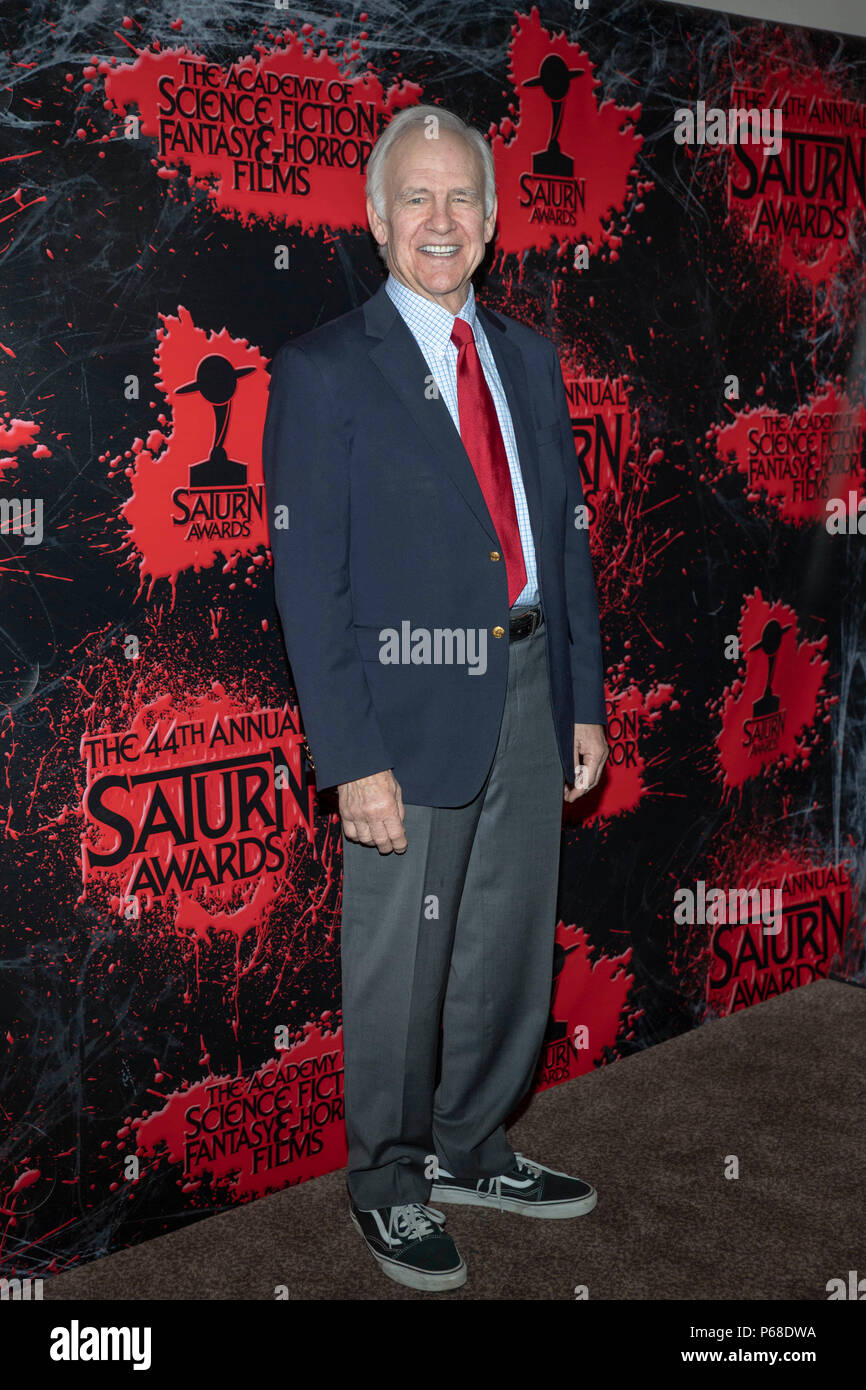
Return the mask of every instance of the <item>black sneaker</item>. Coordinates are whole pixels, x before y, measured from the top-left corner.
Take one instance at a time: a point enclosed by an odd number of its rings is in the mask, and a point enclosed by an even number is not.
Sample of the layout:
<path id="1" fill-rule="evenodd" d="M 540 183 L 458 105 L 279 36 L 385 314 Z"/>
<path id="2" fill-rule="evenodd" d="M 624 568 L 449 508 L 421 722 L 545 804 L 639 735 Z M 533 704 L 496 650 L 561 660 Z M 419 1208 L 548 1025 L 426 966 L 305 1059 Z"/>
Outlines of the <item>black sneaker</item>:
<path id="1" fill-rule="evenodd" d="M 550 1169 L 516 1154 L 512 1168 L 499 1175 L 474 1181 L 461 1181 L 440 1166 L 430 1197 L 439 1202 L 490 1207 L 538 1218 L 563 1219 L 582 1215 L 596 1206 L 597 1193 L 591 1185 L 579 1179 Z"/>
<path id="2" fill-rule="evenodd" d="M 421 1203 L 397 1205 L 366 1211 L 359 1209 L 350 1196 L 350 1217 L 382 1270 L 392 1280 L 411 1288 L 428 1291 L 450 1290 L 465 1284 L 468 1270 L 452 1239 L 444 1230 L 445 1215 Z"/>

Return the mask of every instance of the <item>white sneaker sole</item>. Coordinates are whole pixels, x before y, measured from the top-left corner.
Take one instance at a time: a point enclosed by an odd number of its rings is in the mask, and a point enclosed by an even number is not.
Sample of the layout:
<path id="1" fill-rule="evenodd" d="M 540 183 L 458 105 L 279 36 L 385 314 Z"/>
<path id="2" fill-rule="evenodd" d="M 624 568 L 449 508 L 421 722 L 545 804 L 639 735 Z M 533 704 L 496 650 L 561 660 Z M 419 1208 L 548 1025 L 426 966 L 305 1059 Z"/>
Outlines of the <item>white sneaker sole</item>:
<path id="1" fill-rule="evenodd" d="M 567 1219 L 585 1214 L 597 1205 L 597 1193 L 594 1189 L 584 1197 L 552 1203 L 535 1203 L 524 1199 L 504 1196 L 500 1198 L 459 1188 L 444 1187 L 434 1184 L 429 1201 L 439 1203 L 476 1206 L 512 1212 L 532 1218 L 551 1219 Z"/>
<path id="2" fill-rule="evenodd" d="M 354 1214 L 350 1210 L 350 1216 L 353 1224 L 358 1231 L 366 1247 L 385 1275 L 395 1282 L 410 1288 L 422 1291 L 446 1291 L 462 1286 L 467 1281 L 467 1265 L 462 1259 L 456 1268 L 440 1274 L 432 1274 L 410 1268 L 373 1250 L 367 1242 L 361 1227 Z"/>

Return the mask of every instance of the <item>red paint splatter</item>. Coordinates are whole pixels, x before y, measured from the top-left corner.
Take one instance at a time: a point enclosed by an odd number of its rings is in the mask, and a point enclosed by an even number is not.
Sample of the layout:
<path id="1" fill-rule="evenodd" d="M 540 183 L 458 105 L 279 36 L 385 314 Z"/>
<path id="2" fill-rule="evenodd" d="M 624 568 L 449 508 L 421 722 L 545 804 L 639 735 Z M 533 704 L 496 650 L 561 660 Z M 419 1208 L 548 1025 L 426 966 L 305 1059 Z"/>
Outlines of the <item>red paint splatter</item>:
<path id="1" fill-rule="evenodd" d="M 5 418 L 0 419 L 0 450 L 10 450 L 31 449 L 34 458 L 52 458 L 52 451 L 43 443 L 36 443 L 36 437 L 40 432 L 41 427 L 37 422 L 28 419 L 12 418 L 7 414 Z M 11 473 L 19 468 L 19 460 L 12 454 L 0 454 L 0 482 L 6 480 Z"/>
<path id="2" fill-rule="evenodd" d="M 532 248 L 543 250 L 558 242 L 563 248 L 581 242 L 596 253 L 607 244 L 614 259 L 622 238 L 614 234 L 611 218 L 625 208 L 643 138 L 635 129 L 641 106 L 621 107 L 609 100 L 599 104 L 593 64 L 586 52 L 560 32 L 555 34 L 542 26 L 537 8 L 528 16 L 518 15 L 509 50 L 509 77 L 515 91 L 520 113 L 516 121 L 506 117 L 490 134 L 497 169 L 498 213 L 497 251 L 502 257 Z M 553 108 L 547 89 L 561 93 L 561 125 L 553 145 L 551 128 Z"/>
<path id="3" fill-rule="evenodd" d="M 0 422 L 0 449 L 16 450 L 22 448 L 30 448 L 34 446 L 36 436 L 40 430 L 39 424 L 33 421 L 15 418 L 8 421 L 8 423 Z"/>
<path id="4" fill-rule="evenodd" d="M 743 138 L 735 148 L 725 148 L 727 160 L 727 197 L 729 212 L 743 224 L 748 241 L 775 247 L 779 266 L 791 279 L 800 278 L 815 287 L 826 284 L 856 252 L 855 227 L 866 211 L 863 191 L 857 185 L 862 176 L 866 128 L 866 106 L 850 100 L 819 71 L 804 72 L 765 56 L 758 67 L 733 80 L 730 106 L 782 110 L 782 151 L 774 155 L 762 143 Z"/>
<path id="5" fill-rule="evenodd" d="M 854 922 L 853 895 L 846 864 L 820 864 L 803 852 L 784 852 L 772 858 L 746 851 L 735 878 L 707 885 L 721 887 L 728 896 L 728 884 L 744 890 L 766 890 L 767 921 L 729 921 L 728 899 L 704 930 L 708 932 L 707 1005 L 722 1016 L 826 976 L 835 958 L 840 961 Z M 776 889 L 781 893 L 781 911 L 774 915 Z"/>
<path id="6" fill-rule="evenodd" d="M 258 1068 L 251 1076 L 208 1075 L 201 1081 L 171 1093 L 162 1109 L 131 1123 L 138 1155 L 182 1166 L 185 1192 L 193 1192 L 205 1182 L 233 1200 L 249 1200 L 344 1166 L 347 1157 L 342 1098 L 342 1032 L 325 1033 L 319 1025 L 308 1025 L 305 1038 Z"/>
<path id="7" fill-rule="evenodd" d="M 12 1217 L 11 1225 L 15 1225 L 15 1218 L 25 1215 L 41 1204 L 40 1198 L 44 1200 L 45 1179 L 42 1169 L 32 1165 L 32 1157 L 24 1160 L 25 1166 L 17 1174 L 9 1187 L 4 1190 L 0 1189 L 0 1214 Z M 30 1189 L 38 1188 L 35 1194 Z"/>
<path id="8" fill-rule="evenodd" d="M 598 786 L 575 801 L 564 805 L 564 822 L 579 822 L 586 825 L 603 821 L 636 809 L 648 790 L 645 779 L 646 767 L 645 748 L 642 744 L 651 728 L 659 721 L 665 706 L 678 707 L 673 698 L 673 685 L 658 683 L 644 693 L 634 683 L 618 694 L 608 693 L 606 698 L 607 736 L 610 753 Z"/>
<path id="9" fill-rule="evenodd" d="M 185 169 L 191 186 L 203 189 L 214 210 L 247 223 L 257 219 L 284 225 L 299 224 L 303 232 L 365 227 L 364 171 L 382 119 L 403 107 L 417 103 L 423 89 L 408 81 L 385 88 L 371 73 L 349 73 L 323 48 L 317 55 L 297 34 L 289 32 L 284 45 L 238 60 L 227 70 L 184 47 L 140 53 L 133 63 L 120 64 L 105 75 L 106 105 L 122 116 L 137 106 L 144 135 L 158 140 L 159 167 L 163 170 Z"/>
<path id="10" fill-rule="evenodd" d="M 211 697 L 160 697 L 141 704 L 134 718 L 123 728 L 101 726 L 83 736 L 80 748 L 88 770 L 82 806 L 87 832 L 81 836 L 82 879 L 86 889 L 96 881 L 113 890 L 111 909 L 132 925 L 159 903 L 170 909 L 176 933 L 205 941 L 213 931 L 231 932 L 239 939 L 260 925 L 273 908 L 289 864 L 288 849 L 298 829 L 313 839 L 313 790 L 303 777 L 297 713 L 287 705 L 280 709 L 248 708 L 214 681 Z"/>
<path id="11" fill-rule="evenodd" d="M 622 506 L 624 471 L 629 461 L 633 464 L 638 442 L 639 414 L 629 406 L 627 376 L 597 377 L 587 374 L 574 376 L 569 373 L 564 379 L 585 500 L 590 510 L 590 520 L 593 525 L 597 515 L 595 503 L 598 494 L 602 498 L 612 494 L 618 508 Z"/>
<path id="12" fill-rule="evenodd" d="M 863 449 L 866 408 L 851 403 L 845 393 L 829 385 L 809 398 L 801 408 L 787 415 L 764 406 L 737 412 L 731 425 L 714 427 L 710 432 L 720 459 L 729 461 L 748 480 L 747 496 L 752 502 L 763 496 L 783 520 L 798 526 L 825 520 L 827 499 L 842 497 L 847 501 L 848 490 L 860 490 L 864 478 Z"/>
<path id="13" fill-rule="evenodd" d="M 631 1037 L 631 1027 L 641 1011 L 626 1014 L 626 1000 L 636 977 L 626 972 L 633 952 L 631 948 L 615 958 L 601 955 L 593 962 L 589 939 L 584 929 L 559 921 L 556 931 L 555 970 L 556 976 L 550 1019 L 541 1055 L 536 1089 L 541 1090 L 590 1071 L 604 1060 L 605 1052 L 615 1048 L 618 1036 Z M 587 1029 L 585 1034 L 577 1033 L 577 1029 Z"/>
<path id="14" fill-rule="evenodd" d="M 830 664 L 822 655 L 827 639 L 798 641 L 798 617 L 793 609 L 781 601 L 769 603 L 758 588 L 744 600 L 738 631 L 739 651 L 744 667 L 733 683 L 723 691 L 719 712 L 711 707 L 711 715 L 720 713 L 722 728 L 715 741 L 719 770 L 727 789 L 737 788 L 773 764 L 789 765 L 796 759 L 809 760 L 804 734 L 817 720 L 819 695 Z"/>
<path id="15" fill-rule="evenodd" d="M 129 528 L 123 544 L 138 558 L 142 588 L 149 577 L 148 599 L 158 578 L 170 580 L 173 604 L 180 572 L 211 567 L 219 555 L 228 557 L 227 570 L 241 557 L 269 544 L 261 456 L 261 443 L 268 396 L 267 359 L 244 339 L 233 339 L 224 328 L 215 334 L 196 327 L 188 311 L 180 305 L 177 316 L 160 315 L 164 327 L 157 330 L 157 385 L 172 410 L 172 428 L 148 432 L 147 442 L 136 439 L 127 469 L 133 494 L 120 511 Z M 230 396 L 227 417 L 218 415 L 212 403 L 195 387 L 207 359 L 224 358 Z M 195 476 L 219 448 L 226 457 L 238 483 L 208 487 Z M 120 456 L 111 459 L 112 472 L 123 466 Z M 216 437 L 220 427 L 225 430 L 218 443 Z"/>

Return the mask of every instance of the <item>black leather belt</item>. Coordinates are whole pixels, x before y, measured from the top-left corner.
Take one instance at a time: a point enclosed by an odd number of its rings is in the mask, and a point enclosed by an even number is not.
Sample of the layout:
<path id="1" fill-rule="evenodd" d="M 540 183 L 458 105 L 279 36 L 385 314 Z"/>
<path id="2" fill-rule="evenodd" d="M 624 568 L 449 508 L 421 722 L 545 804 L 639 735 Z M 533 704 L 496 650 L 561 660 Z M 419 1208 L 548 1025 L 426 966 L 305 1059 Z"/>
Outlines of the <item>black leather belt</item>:
<path id="1" fill-rule="evenodd" d="M 510 642 L 515 642 L 533 634 L 539 626 L 542 620 L 542 614 L 540 604 L 533 607 L 527 608 L 517 615 L 510 617 L 509 636 Z"/>

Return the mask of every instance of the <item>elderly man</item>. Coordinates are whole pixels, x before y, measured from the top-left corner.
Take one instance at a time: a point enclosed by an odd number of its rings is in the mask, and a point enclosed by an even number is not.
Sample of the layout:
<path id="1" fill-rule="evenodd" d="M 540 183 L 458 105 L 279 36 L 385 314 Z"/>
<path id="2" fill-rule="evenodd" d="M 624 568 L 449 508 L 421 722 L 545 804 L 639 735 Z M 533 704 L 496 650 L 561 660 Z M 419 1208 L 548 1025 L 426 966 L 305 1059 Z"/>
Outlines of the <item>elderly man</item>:
<path id="1" fill-rule="evenodd" d="M 287 505 L 290 525 L 272 534 L 277 604 L 319 790 L 336 786 L 343 836 L 342 990 L 350 1218 L 387 1276 L 413 1288 L 444 1291 L 465 1283 L 466 1267 L 433 1202 L 478 1205 L 549 1219 L 578 1216 L 597 1202 L 592 1185 L 514 1153 L 503 1125 L 531 1083 L 549 1011 L 562 807 L 597 784 L 607 753 L 599 623 L 568 405 L 555 347 L 531 328 L 477 305 L 471 281 L 494 231 L 497 209 L 492 155 L 483 137 L 447 110 L 422 105 L 398 113 L 378 139 L 367 167 L 367 216 L 389 276 L 366 304 L 285 344 L 275 356 L 264 442 L 265 477 L 270 506 Z"/>

